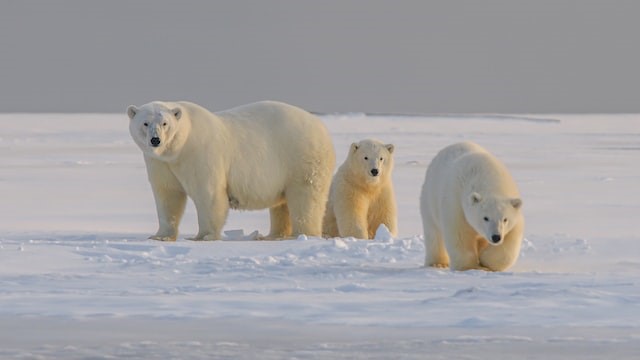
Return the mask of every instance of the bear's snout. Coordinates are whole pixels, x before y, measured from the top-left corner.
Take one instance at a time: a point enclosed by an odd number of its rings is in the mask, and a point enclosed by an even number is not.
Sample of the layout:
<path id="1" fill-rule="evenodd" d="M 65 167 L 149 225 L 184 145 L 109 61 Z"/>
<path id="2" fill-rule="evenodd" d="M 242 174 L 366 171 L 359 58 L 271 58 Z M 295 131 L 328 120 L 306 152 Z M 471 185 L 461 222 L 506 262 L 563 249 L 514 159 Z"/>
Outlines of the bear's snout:
<path id="1" fill-rule="evenodd" d="M 375 177 L 376 176 L 378 176 L 379 172 L 380 171 L 376 168 L 370 170 L 371 175 Z"/>
<path id="2" fill-rule="evenodd" d="M 491 237 L 491 241 L 495 244 L 499 243 L 502 239 L 501 235 L 497 234 L 493 234 Z"/>
<path id="3" fill-rule="evenodd" d="M 160 145 L 161 141 L 159 137 L 152 137 L 150 140 L 151 145 L 154 147 L 158 147 Z"/>

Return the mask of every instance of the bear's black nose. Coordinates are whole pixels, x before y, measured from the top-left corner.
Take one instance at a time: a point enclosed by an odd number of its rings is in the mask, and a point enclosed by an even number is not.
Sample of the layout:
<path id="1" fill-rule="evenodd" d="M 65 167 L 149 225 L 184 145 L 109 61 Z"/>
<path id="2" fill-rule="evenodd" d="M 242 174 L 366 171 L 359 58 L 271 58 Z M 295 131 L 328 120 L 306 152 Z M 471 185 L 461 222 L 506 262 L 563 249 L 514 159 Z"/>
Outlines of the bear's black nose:
<path id="1" fill-rule="evenodd" d="M 379 174 L 379 170 L 375 168 L 370 171 L 370 172 L 372 176 L 377 176 Z"/>
<path id="2" fill-rule="evenodd" d="M 491 237 L 491 241 L 494 243 L 499 243 L 501 240 L 501 235 L 497 234 L 493 234 Z"/>
<path id="3" fill-rule="evenodd" d="M 156 147 L 160 145 L 161 141 L 160 141 L 159 137 L 154 137 L 152 138 L 151 138 L 150 142 L 152 146 Z"/>

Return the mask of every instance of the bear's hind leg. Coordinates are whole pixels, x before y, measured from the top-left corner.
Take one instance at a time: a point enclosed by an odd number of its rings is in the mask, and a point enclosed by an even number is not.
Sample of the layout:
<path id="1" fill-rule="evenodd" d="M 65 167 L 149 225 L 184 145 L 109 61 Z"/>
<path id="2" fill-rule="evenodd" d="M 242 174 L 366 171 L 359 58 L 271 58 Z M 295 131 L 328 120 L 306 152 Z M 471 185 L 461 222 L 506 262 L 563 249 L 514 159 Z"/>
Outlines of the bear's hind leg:
<path id="1" fill-rule="evenodd" d="M 292 228 L 290 216 L 288 206 L 286 202 L 285 202 L 269 209 L 270 213 L 270 232 L 268 236 L 262 239 L 268 240 L 281 239 L 285 238 L 290 237 L 292 232 Z"/>
<path id="2" fill-rule="evenodd" d="M 299 185 L 288 188 L 285 195 L 290 215 L 292 227 L 292 235 L 295 237 L 302 234 L 310 236 L 322 236 L 322 225 L 326 202 L 326 192 L 320 192 L 310 184 L 305 185 Z"/>
<path id="3" fill-rule="evenodd" d="M 200 195 L 197 200 L 194 199 L 198 218 L 199 232 L 195 237 L 189 240 L 221 240 L 221 231 L 228 215 L 229 205 L 228 197 L 225 191 L 218 190 L 214 195 Z"/>

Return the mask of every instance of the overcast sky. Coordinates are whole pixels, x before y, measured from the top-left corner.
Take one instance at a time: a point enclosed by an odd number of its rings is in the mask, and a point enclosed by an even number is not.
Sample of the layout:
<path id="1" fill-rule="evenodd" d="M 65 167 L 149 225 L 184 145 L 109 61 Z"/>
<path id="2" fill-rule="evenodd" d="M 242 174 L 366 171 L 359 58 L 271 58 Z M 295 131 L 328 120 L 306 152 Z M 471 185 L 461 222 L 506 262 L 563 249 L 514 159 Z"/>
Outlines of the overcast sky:
<path id="1" fill-rule="evenodd" d="M 534 0 L 355 1 L 343 0 L 303 1 L 286 0 L 224 1 L 87 1 L 19 1 L 3 0 L 0 4 L 0 112 L 124 112 L 127 105 L 157 100 L 191 100 L 215 111 L 263 99 L 281 100 L 318 112 L 447 113 L 484 112 L 543 113 L 640 112 L 640 1 L 595 0 Z"/>

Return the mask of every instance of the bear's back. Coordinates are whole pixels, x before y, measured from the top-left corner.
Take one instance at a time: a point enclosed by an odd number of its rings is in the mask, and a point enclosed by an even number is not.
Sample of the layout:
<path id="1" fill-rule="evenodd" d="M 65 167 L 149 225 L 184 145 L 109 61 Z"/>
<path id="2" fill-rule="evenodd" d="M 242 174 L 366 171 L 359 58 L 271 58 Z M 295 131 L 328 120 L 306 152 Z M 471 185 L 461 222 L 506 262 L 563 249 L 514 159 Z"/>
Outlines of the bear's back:
<path id="1" fill-rule="evenodd" d="M 491 153 L 479 145 L 468 142 L 462 146 L 466 151 L 459 154 L 452 163 L 453 176 L 467 192 L 474 191 L 483 194 L 488 194 L 512 197 L 519 197 L 519 193 L 514 179 L 503 162 Z"/>
<path id="2" fill-rule="evenodd" d="M 487 152 L 483 148 L 476 144 L 471 142 L 462 142 L 447 146 L 437 153 L 426 170 L 425 182 L 423 185 L 423 195 L 430 194 L 441 194 L 446 191 L 449 187 L 457 185 L 462 169 L 464 160 L 475 154 L 482 154 Z"/>
<path id="3" fill-rule="evenodd" d="M 274 127 L 287 126 L 313 126 L 319 119 L 306 111 L 293 105 L 275 101 L 261 101 L 244 105 L 217 112 L 214 114 L 232 125 L 235 124 L 243 126 Z"/>
<path id="4" fill-rule="evenodd" d="M 476 154 L 486 154 L 487 152 L 484 148 L 477 144 L 472 142 L 467 141 L 450 145 L 441 150 L 436 156 L 432 162 L 433 166 L 443 166 L 441 167 L 456 166 L 456 161 L 466 156 Z"/>
<path id="5" fill-rule="evenodd" d="M 492 193 L 515 197 L 519 197 L 519 193 L 514 180 L 505 165 L 497 158 L 479 145 L 472 142 L 462 142 L 447 146 L 436 155 L 427 169 L 422 191 L 422 195 L 424 202 L 429 198 L 438 198 L 440 203 L 444 198 L 452 196 L 456 198 L 465 193 L 472 191 Z"/>
<path id="6" fill-rule="evenodd" d="M 269 142 L 272 149 L 282 148 L 288 152 L 295 150 L 301 151 L 303 147 L 315 148 L 319 147 L 324 150 L 330 137 L 328 131 L 320 119 L 306 111 L 295 106 L 275 101 L 261 101 L 214 113 L 236 136 L 244 137 L 246 141 L 258 144 L 263 141 Z M 290 145 L 285 147 L 281 146 L 286 143 Z"/>

